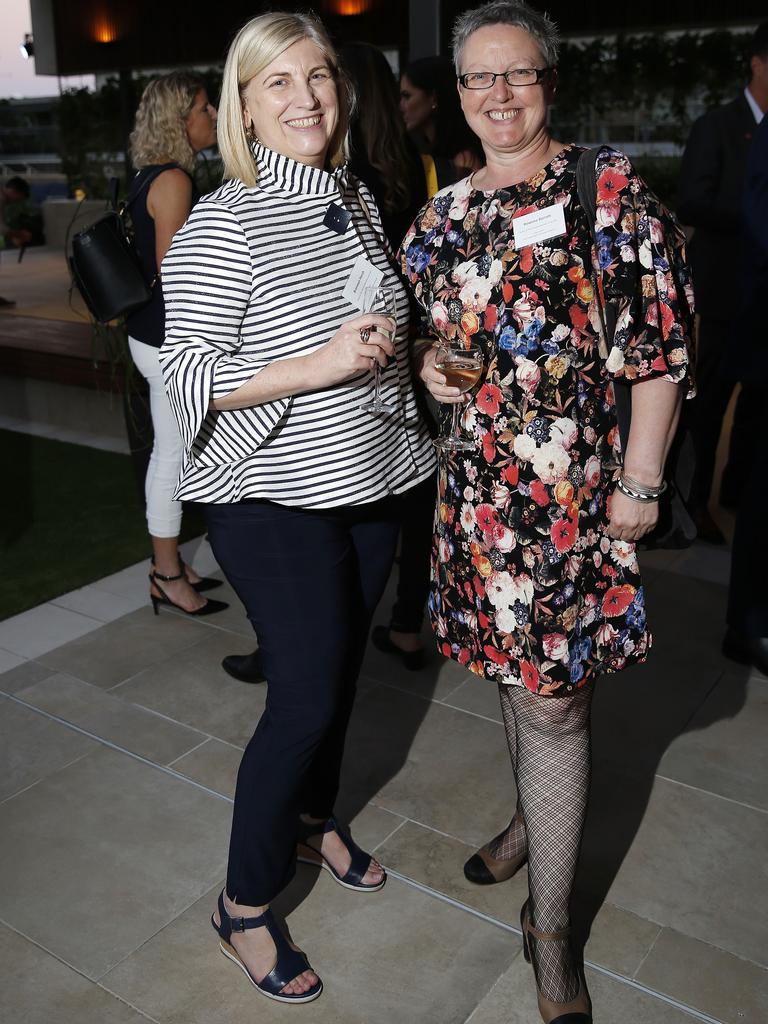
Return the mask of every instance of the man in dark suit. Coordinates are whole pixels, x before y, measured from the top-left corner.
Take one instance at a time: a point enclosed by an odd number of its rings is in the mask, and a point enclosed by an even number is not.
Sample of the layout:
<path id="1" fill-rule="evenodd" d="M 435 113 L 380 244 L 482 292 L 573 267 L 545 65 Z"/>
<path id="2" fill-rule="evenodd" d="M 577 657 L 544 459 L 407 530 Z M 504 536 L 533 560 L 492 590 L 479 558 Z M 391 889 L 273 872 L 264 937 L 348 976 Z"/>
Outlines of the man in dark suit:
<path id="1" fill-rule="evenodd" d="M 694 123 L 683 156 L 679 187 L 677 211 L 682 222 L 694 228 L 690 250 L 696 306 L 700 318 L 698 336 L 697 387 L 692 426 L 697 465 L 691 496 L 691 511 L 702 540 L 723 544 L 725 539 L 707 509 L 714 472 L 715 456 L 724 416 L 737 379 L 728 367 L 732 317 L 738 301 L 738 263 L 743 225 L 742 197 L 748 154 L 754 133 L 768 107 L 768 21 L 755 30 L 748 49 L 749 81 L 742 94 L 730 103 L 706 113 Z M 751 459 L 755 425 L 762 403 L 752 387 L 743 385 L 734 417 L 729 458 L 723 474 L 721 503 L 735 506 Z"/>
<path id="2" fill-rule="evenodd" d="M 765 541 L 765 517 L 768 506 L 768 415 L 763 411 L 751 448 L 751 463 L 744 485 L 734 535 L 727 619 L 728 627 L 723 644 L 723 654 L 735 660 L 754 665 L 768 675 L 768 546 Z M 754 392 L 760 395 L 764 406 L 768 388 L 768 319 L 765 314 L 768 297 L 768 117 L 756 131 L 749 155 L 744 198 L 744 237 L 739 268 L 743 281 L 742 300 L 732 328 L 734 341 L 738 346 L 738 374 L 742 382 L 748 381 Z"/>

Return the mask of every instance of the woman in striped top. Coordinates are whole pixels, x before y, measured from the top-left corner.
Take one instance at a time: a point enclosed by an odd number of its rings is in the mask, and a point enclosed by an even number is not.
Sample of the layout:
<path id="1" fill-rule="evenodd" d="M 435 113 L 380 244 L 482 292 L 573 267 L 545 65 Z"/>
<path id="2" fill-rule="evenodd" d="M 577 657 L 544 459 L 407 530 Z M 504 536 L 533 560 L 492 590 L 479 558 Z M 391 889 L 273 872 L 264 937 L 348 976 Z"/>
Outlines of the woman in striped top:
<path id="1" fill-rule="evenodd" d="M 297 840 L 299 858 L 326 868 L 346 888 L 374 891 L 384 886 L 385 871 L 356 845 L 333 817 L 345 736 L 369 623 L 391 568 L 398 525 L 397 496 L 431 475 L 434 457 L 412 393 L 407 342 L 409 302 L 382 246 L 380 220 L 372 195 L 343 169 L 350 94 L 325 31 L 312 16 L 277 13 L 255 17 L 235 37 L 225 68 L 219 119 L 219 139 L 227 183 L 201 200 L 171 246 L 162 268 L 167 337 L 160 353 L 168 392 L 185 441 L 186 457 L 176 497 L 204 502 L 212 549 L 256 628 L 269 687 L 266 708 L 244 755 L 238 775 L 226 886 L 213 919 L 224 953 L 243 969 L 257 989 L 280 1001 L 309 1001 L 323 986 L 304 955 L 290 947 L 269 915 L 269 904 L 293 876 Z M 343 293 L 353 268 L 366 258 L 396 293 L 397 319 L 358 311 Z M 380 365 L 382 396 L 397 411 L 378 417 L 361 408 L 372 396 L 374 364 Z"/>

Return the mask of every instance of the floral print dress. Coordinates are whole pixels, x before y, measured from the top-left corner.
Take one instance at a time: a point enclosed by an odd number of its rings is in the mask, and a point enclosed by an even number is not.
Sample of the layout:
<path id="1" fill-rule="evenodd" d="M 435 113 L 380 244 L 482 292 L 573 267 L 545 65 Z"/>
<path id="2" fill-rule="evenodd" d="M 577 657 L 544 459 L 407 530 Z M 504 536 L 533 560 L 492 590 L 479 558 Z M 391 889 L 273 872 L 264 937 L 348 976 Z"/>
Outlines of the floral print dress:
<path id="1" fill-rule="evenodd" d="M 475 437 L 476 450 L 442 456 L 432 564 L 431 619 L 440 650 L 478 675 L 545 695 L 563 696 L 599 676 L 645 660 L 651 641 L 646 623 L 645 600 L 634 545 L 609 538 L 607 512 L 620 454 L 611 380 L 620 377 L 632 382 L 659 376 L 688 388 L 692 294 L 687 266 L 664 237 L 670 216 L 621 153 L 603 147 L 597 162 L 597 245 L 576 193 L 576 167 L 581 149 L 567 145 L 549 164 L 527 181 L 491 193 L 473 189 L 470 177 L 437 193 L 420 213 L 401 246 L 400 260 L 432 335 L 481 345 L 485 372 L 464 412 L 463 427 Z M 566 234 L 515 250 L 513 219 L 558 203 L 564 207 Z M 618 314 L 612 349 L 601 358 L 595 279 Z"/>

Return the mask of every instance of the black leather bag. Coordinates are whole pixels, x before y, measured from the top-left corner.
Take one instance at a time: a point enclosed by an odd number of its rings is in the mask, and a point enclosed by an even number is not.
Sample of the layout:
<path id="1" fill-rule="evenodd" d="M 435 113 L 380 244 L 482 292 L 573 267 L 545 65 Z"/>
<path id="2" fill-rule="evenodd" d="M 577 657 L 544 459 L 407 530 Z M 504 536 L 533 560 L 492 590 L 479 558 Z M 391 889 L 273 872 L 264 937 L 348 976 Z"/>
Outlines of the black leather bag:
<path id="1" fill-rule="evenodd" d="M 639 541 L 638 546 L 645 549 L 656 548 L 679 549 L 690 546 L 696 540 L 697 530 L 687 508 L 694 473 L 695 459 L 692 439 L 689 430 L 681 423 L 670 448 L 665 471 L 667 487 L 659 502 L 659 518 L 656 527 Z M 577 190 L 580 204 L 588 215 L 592 236 L 594 241 L 596 214 L 596 165 L 601 146 L 582 152 L 577 165 Z M 632 410 L 631 385 L 624 381 L 613 380 L 616 416 L 622 452 L 626 451 L 630 428 Z M 600 290 L 595 281 L 595 290 L 606 347 L 610 347 L 616 326 L 616 312 L 609 301 L 603 306 L 599 301 Z"/>
<path id="2" fill-rule="evenodd" d="M 147 282 L 141 268 L 128 220 L 130 207 L 168 165 L 164 165 L 148 177 L 128 203 L 117 205 L 117 179 L 112 180 L 111 210 L 89 227 L 77 233 L 73 238 L 70 265 L 73 280 L 93 317 L 102 324 L 133 312 L 150 302 L 155 282 Z"/>

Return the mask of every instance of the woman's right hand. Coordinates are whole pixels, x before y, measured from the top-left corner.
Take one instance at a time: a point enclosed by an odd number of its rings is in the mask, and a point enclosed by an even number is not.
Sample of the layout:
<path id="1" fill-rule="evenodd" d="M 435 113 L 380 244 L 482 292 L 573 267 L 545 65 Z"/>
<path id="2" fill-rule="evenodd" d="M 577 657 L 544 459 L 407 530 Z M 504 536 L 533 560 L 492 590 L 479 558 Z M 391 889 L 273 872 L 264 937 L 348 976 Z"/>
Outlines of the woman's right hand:
<path id="1" fill-rule="evenodd" d="M 344 323 L 327 344 L 308 357 L 312 370 L 313 381 L 316 387 L 327 387 L 349 380 L 365 370 L 373 370 L 377 362 L 383 368 L 387 365 L 388 359 L 394 355 L 394 336 L 396 325 L 391 317 L 370 313 L 358 316 Z M 366 342 L 361 333 L 367 329 L 370 333 Z"/>
<path id="2" fill-rule="evenodd" d="M 440 403 L 451 404 L 463 403 L 466 399 L 458 387 L 447 386 L 447 379 L 435 366 L 436 357 L 439 351 L 439 346 L 433 345 L 425 348 L 415 360 L 415 366 L 417 375 L 435 399 Z"/>

